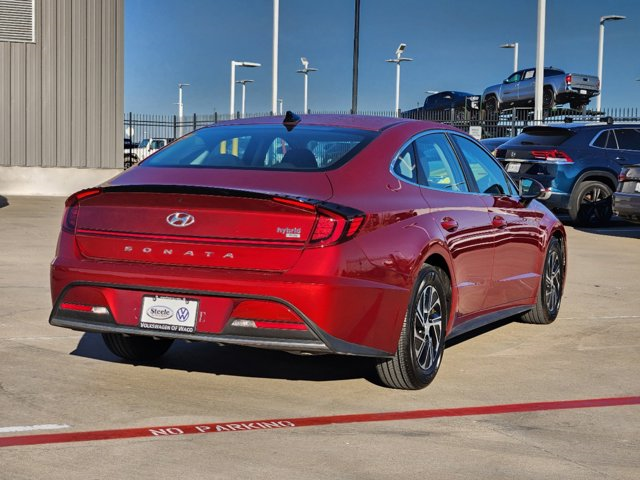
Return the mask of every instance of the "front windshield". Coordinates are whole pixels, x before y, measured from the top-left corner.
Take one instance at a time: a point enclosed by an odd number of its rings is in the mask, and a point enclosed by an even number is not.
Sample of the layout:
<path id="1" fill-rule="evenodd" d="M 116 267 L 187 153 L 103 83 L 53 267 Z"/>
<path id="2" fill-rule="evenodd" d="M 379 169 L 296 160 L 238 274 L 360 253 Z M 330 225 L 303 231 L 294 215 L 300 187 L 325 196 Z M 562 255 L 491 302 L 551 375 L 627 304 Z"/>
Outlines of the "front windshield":
<path id="1" fill-rule="evenodd" d="M 146 160 L 141 165 L 147 167 L 230 168 L 241 169 L 320 170 L 341 165 L 350 159 L 376 136 L 376 132 L 335 127 L 298 125 L 289 131 L 282 125 L 244 125 L 240 126 L 217 126 L 200 129 L 171 144 Z"/>

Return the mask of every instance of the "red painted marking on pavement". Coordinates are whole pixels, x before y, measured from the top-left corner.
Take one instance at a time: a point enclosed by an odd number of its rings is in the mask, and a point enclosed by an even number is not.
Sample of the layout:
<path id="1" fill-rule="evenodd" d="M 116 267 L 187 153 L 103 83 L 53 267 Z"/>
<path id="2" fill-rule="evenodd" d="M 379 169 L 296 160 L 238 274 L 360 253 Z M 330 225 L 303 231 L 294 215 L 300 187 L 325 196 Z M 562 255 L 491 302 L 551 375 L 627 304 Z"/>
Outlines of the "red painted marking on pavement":
<path id="1" fill-rule="evenodd" d="M 339 424 L 372 422 L 451 417 L 501 414 L 570 409 L 575 409 L 632 405 L 640 405 L 640 396 L 605 398 L 512 404 L 409 411 L 340 415 L 285 419 L 260 420 L 244 422 L 180 425 L 109 430 L 0 437 L 0 447 L 79 442 L 118 439 L 199 434 L 204 433 L 217 433 L 239 431 L 276 429 Z"/>

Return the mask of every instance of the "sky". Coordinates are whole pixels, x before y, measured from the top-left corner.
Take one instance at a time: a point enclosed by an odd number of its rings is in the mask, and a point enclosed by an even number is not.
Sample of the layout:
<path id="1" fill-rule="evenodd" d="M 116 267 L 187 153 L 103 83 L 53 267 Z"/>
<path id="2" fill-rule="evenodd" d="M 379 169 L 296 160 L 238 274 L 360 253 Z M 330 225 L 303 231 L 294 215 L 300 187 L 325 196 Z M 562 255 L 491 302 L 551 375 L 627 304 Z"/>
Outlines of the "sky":
<path id="1" fill-rule="evenodd" d="M 358 109 L 362 111 L 393 110 L 395 101 L 395 65 L 387 63 L 400 43 L 408 44 L 404 55 L 414 59 L 401 65 L 401 109 L 414 108 L 423 102 L 427 91 L 458 90 L 481 94 L 486 87 L 500 82 L 513 71 L 513 50 L 499 48 L 499 44 L 519 42 L 519 68 L 535 67 L 538 0 L 361 0 Z M 184 114 L 229 113 L 231 60 L 262 63 L 261 68 L 236 68 L 236 79 L 251 79 L 255 81 L 247 86 L 246 112 L 251 113 L 271 111 L 273 0 L 125 0 L 125 112 L 173 115 L 177 111 L 178 83 L 191 83 L 184 89 Z M 309 75 L 309 108 L 314 111 L 350 110 L 351 106 L 354 0 L 280 0 L 279 71 L 278 97 L 283 99 L 285 110 L 303 111 L 303 76 L 295 72 L 301 68 L 300 57 L 305 56 L 318 71 Z M 625 15 L 627 20 L 606 23 L 602 106 L 615 108 L 640 107 L 640 0 L 547 0 L 545 64 L 576 73 L 597 74 L 599 18 L 604 15 Z M 236 91 L 236 110 L 240 109 L 241 86 Z"/>

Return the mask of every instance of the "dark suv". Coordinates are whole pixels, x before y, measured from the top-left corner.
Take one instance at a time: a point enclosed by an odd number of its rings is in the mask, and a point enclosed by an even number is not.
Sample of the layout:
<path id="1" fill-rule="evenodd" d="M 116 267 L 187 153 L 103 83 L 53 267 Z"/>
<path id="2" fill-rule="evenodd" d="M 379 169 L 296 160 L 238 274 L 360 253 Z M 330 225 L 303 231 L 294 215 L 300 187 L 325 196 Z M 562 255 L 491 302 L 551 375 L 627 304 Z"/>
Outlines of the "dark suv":
<path id="1" fill-rule="evenodd" d="M 525 127 L 520 135 L 513 138 L 496 150 L 496 156 L 515 180 L 524 177 L 534 178 L 545 186 L 545 195 L 540 199 L 552 209 L 567 210 L 575 224 L 583 226 L 596 226 L 607 222 L 612 215 L 612 194 L 616 189 L 618 176 L 623 166 L 640 162 L 640 124 L 567 123 L 551 126 L 541 126 Z"/>

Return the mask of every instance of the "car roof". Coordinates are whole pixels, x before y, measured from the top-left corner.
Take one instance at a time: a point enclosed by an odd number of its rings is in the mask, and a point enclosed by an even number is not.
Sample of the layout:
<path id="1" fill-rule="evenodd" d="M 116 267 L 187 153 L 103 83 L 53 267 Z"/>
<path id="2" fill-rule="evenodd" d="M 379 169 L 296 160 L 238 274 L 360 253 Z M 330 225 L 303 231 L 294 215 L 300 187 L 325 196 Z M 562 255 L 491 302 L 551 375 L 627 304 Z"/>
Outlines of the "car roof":
<path id="1" fill-rule="evenodd" d="M 423 125 L 425 129 L 454 129 L 438 123 L 402 118 L 377 116 L 357 115 L 312 114 L 310 115 L 299 115 L 300 121 L 299 125 L 326 126 L 341 128 L 349 128 L 374 131 L 381 131 L 393 126 L 404 124 L 412 124 L 419 123 Z M 278 116 L 260 117 L 240 119 L 225 121 L 209 126 L 211 127 L 222 126 L 245 125 L 274 125 L 283 123 L 283 116 Z"/>
<path id="2" fill-rule="evenodd" d="M 525 127 L 524 130 L 542 127 L 549 128 L 560 128 L 572 130 L 575 129 L 593 129 L 618 128 L 640 128 L 640 123 L 608 123 L 595 121 L 593 122 L 572 122 L 553 124 L 549 124 Z"/>

